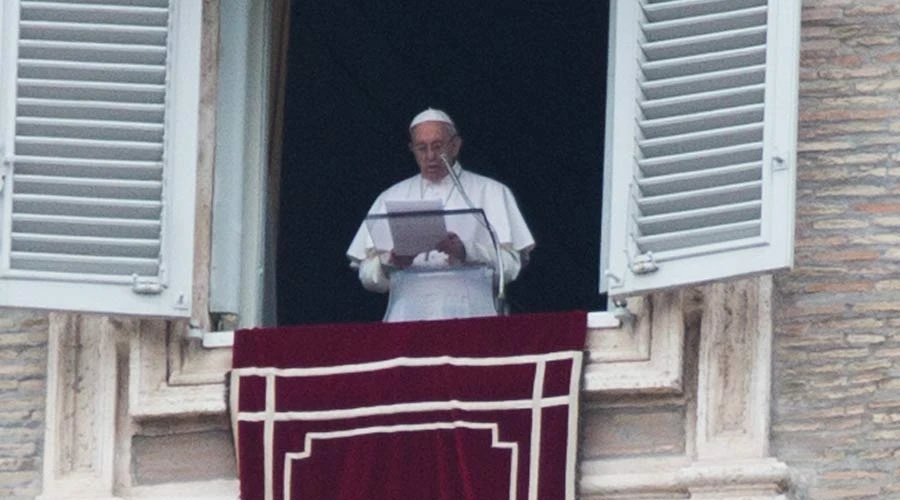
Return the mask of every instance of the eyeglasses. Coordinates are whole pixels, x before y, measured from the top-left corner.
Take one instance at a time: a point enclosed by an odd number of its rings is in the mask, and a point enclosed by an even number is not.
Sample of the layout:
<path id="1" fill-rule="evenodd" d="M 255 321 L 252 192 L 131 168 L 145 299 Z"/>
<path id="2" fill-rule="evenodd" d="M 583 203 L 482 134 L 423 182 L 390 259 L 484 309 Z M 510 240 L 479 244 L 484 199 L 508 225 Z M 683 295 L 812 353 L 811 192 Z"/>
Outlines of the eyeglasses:
<path id="1" fill-rule="evenodd" d="M 413 153 L 419 156 L 426 156 L 429 152 L 433 152 L 438 155 L 445 152 L 448 147 L 452 144 L 456 136 L 452 136 L 448 141 L 435 141 L 429 144 L 423 143 L 415 144 L 410 147 Z"/>

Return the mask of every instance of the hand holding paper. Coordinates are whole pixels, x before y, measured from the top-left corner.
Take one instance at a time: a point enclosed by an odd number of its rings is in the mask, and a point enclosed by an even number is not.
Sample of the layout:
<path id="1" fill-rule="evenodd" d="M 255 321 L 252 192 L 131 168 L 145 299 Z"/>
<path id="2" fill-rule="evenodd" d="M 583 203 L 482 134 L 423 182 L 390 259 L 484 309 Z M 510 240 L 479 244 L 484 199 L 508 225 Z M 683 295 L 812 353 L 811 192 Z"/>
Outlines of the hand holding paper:
<path id="1" fill-rule="evenodd" d="M 391 252 L 388 262 L 388 266 L 400 269 L 404 269 L 408 267 L 412 264 L 415 257 L 414 255 L 399 255 L 392 251 Z"/>
<path id="2" fill-rule="evenodd" d="M 385 212 L 370 214 L 367 218 L 369 232 L 376 251 L 382 255 L 381 261 L 384 266 L 390 269 L 405 269 L 409 267 L 445 267 L 449 265 L 459 265 L 468 261 L 471 256 L 467 256 L 469 245 L 477 241 L 480 230 L 479 217 L 484 218 L 483 211 L 468 209 L 444 210 L 441 200 L 403 201 L 387 201 L 384 205 Z"/>
<path id="3" fill-rule="evenodd" d="M 448 232 L 445 238 L 444 238 L 437 244 L 436 249 L 448 255 L 451 264 L 458 264 L 465 261 L 466 253 L 465 247 L 462 241 L 455 232 Z"/>

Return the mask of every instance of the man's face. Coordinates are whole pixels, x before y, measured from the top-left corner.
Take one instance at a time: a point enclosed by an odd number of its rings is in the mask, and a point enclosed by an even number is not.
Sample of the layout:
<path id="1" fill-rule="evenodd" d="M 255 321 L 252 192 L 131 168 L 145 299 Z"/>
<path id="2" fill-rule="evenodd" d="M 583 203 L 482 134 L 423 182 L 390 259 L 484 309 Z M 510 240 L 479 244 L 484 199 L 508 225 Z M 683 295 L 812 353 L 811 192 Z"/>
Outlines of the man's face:
<path id="1" fill-rule="evenodd" d="M 461 145 L 461 137 L 451 134 L 448 125 L 442 122 L 428 121 L 416 125 L 411 131 L 411 140 L 410 147 L 423 177 L 433 182 L 438 181 L 448 174 L 446 168 L 441 158 L 442 154 L 446 155 L 448 161 L 452 166 L 455 162 Z"/>

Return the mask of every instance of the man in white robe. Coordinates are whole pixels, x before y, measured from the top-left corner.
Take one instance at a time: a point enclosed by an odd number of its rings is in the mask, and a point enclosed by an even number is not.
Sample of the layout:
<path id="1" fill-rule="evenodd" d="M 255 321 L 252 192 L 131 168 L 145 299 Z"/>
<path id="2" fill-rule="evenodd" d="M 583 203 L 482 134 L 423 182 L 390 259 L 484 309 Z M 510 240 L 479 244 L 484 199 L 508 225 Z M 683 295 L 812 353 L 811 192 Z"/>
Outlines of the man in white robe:
<path id="1" fill-rule="evenodd" d="M 497 181 L 463 169 L 457 160 L 462 141 L 451 118 L 442 111 L 429 108 L 417 115 L 410 124 L 410 146 L 420 170 L 419 174 L 395 184 L 378 196 L 370 209 L 369 214 L 386 214 L 386 202 L 439 200 L 445 210 L 481 208 L 498 243 L 501 262 L 497 263 L 498 248 L 473 234 L 458 234 L 451 232 L 431 250 L 413 258 L 377 250 L 364 220 L 346 252 L 352 266 L 357 267 L 360 281 L 366 290 L 392 293 L 391 302 L 396 302 L 398 290 L 391 290 L 391 279 L 394 273 L 413 268 L 445 266 L 449 269 L 462 264 L 469 266 L 484 264 L 493 269 L 502 269 L 502 283 L 508 283 L 517 277 L 534 245 L 533 238 L 509 188 Z M 385 317 L 386 321 L 413 319 L 440 319 L 486 315 L 482 309 L 472 310 L 467 305 L 448 304 L 425 310 L 399 314 L 395 318 Z M 455 301 L 460 295 L 446 289 L 433 291 L 437 296 L 446 291 L 445 303 Z M 451 164 L 459 183 L 458 187 L 448 170 Z M 455 286 L 440 280 L 441 286 Z"/>

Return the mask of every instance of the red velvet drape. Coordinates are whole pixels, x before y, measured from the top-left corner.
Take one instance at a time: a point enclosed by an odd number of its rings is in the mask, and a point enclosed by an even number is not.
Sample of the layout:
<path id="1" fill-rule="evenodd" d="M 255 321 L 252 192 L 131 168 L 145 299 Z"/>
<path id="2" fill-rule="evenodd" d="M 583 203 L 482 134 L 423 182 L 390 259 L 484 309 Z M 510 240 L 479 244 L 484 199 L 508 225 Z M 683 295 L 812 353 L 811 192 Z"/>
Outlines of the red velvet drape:
<path id="1" fill-rule="evenodd" d="M 427 322 L 320 325 L 245 330 L 235 333 L 232 408 L 235 419 L 242 498 L 340 500 L 415 499 L 480 500 L 573 499 L 578 391 L 586 324 L 583 312 L 575 312 Z"/>

